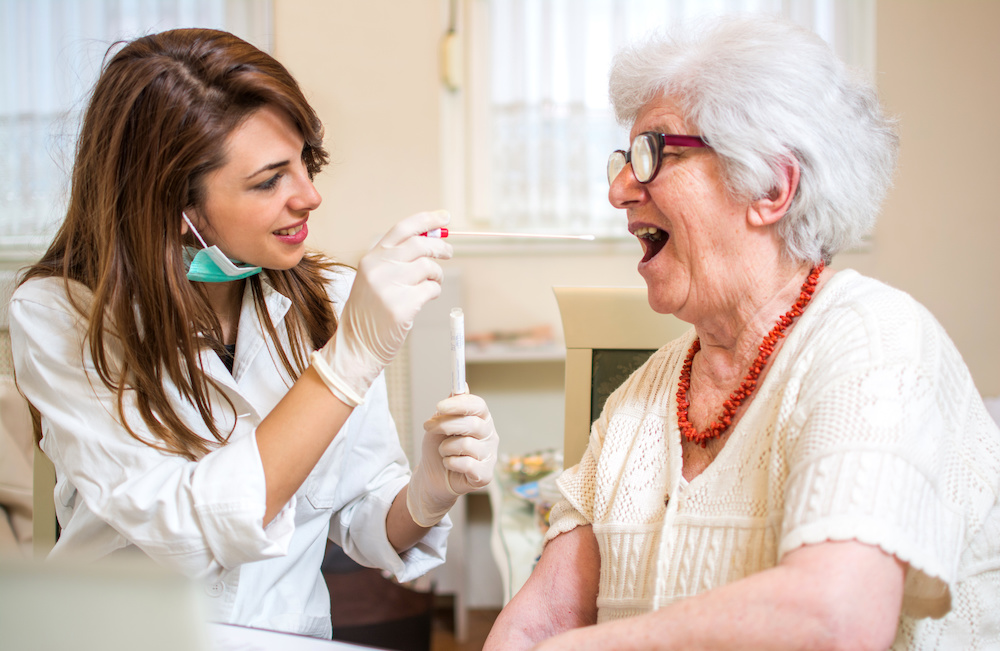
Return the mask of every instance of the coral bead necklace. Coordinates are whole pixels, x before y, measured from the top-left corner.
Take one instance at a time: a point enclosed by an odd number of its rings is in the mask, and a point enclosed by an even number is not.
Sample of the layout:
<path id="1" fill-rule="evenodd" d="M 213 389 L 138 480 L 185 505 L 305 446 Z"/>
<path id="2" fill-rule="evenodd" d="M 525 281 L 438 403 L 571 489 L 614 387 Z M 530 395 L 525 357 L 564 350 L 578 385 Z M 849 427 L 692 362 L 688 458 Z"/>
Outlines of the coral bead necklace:
<path id="1" fill-rule="evenodd" d="M 723 404 L 724 409 L 719 418 L 700 433 L 688 420 L 688 409 L 690 405 L 687 394 L 690 388 L 691 372 L 694 356 L 700 349 L 700 340 L 696 338 L 689 350 L 681 370 L 676 397 L 678 424 L 682 435 L 689 441 L 706 447 L 709 440 L 716 439 L 728 429 L 737 410 L 744 400 L 752 394 L 756 387 L 759 376 L 776 346 L 779 339 L 785 336 L 784 331 L 804 310 L 810 301 L 816 288 L 819 276 L 825 267 L 822 262 L 813 268 L 801 288 L 799 296 L 790 310 L 779 318 L 760 346 L 759 353 L 739 387 Z"/>

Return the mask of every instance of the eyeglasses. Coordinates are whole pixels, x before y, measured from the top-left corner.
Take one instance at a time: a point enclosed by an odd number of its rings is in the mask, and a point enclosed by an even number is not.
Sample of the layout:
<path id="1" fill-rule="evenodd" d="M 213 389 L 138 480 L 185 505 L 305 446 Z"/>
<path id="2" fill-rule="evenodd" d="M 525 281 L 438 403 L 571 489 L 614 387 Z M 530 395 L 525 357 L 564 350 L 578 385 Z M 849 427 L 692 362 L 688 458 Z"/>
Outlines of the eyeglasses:
<path id="1" fill-rule="evenodd" d="M 618 150 L 611 153 L 607 166 L 607 172 L 609 185 L 613 183 L 626 164 L 631 163 L 634 176 L 639 182 L 644 184 L 649 182 L 656 176 L 661 160 L 661 152 L 664 146 L 678 146 L 706 148 L 710 147 L 700 136 L 664 134 L 653 132 L 642 132 L 632 142 L 631 147 L 628 151 Z"/>

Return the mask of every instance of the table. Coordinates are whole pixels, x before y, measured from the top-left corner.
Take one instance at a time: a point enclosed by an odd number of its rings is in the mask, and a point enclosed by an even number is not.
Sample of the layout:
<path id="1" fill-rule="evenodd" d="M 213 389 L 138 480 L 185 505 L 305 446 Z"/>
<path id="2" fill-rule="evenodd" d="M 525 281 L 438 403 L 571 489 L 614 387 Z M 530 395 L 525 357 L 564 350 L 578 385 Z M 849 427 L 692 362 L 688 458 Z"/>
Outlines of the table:
<path id="1" fill-rule="evenodd" d="M 344 651 L 371 647 L 224 624 L 207 624 L 204 619 L 206 609 L 204 589 L 197 583 L 154 563 L 145 556 L 113 557 L 90 563 L 81 563 L 66 559 L 42 561 L 0 556 L 0 648 L 5 650 L 38 649 L 65 649 L 75 651 L 291 651 Z"/>
<path id="2" fill-rule="evenodd" d="M 208 628 L 209 647 L 210 651 L 343 651 L 363 649 L 373 649 L 373 647 L 356 645 L 339 641 L 322 640 L 317 638 L 224 624 L 210 624 Z"/>

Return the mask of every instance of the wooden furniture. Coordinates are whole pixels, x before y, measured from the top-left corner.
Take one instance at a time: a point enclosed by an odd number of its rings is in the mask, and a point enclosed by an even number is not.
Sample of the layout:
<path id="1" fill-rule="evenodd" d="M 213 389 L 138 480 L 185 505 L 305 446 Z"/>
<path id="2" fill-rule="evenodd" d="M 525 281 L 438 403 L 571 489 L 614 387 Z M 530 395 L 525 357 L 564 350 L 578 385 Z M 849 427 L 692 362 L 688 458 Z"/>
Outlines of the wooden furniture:
<path id="1" fill-rule="evenodd" d="M 580 461 L 586 448 L 592 422 L 598 417 L 606 399 L 651 353 L 688 330 L 691 326 L 670 315 L 656 314 L 648 305 L 646 287 L 575 287 L 563 286 L 553 288 L 559 306 L 566 344 L 565 391 L 564 465 L 568 468 Z"/>

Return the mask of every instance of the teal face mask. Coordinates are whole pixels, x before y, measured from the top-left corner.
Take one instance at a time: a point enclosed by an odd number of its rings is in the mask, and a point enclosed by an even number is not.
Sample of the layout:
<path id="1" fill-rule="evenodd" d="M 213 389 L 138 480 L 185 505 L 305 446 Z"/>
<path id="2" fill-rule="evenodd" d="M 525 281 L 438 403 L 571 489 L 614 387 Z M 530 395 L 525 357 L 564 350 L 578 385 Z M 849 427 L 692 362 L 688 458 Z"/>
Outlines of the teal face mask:
<path id="1" fill-rule="evenodd" d="M 182 212 L 182 217 L 203 247 L 199 250 L 189 246 L 184 249 L 184 258 L 187 271 L 186 276 L 190 281 L 205 282 L 225 282 L 243 279 L 260 273 L 263 269 L 258 266 L 251 266 L 241 262 L 229 259 L 217 246 L 208 246 L 186 215 Z"/>

